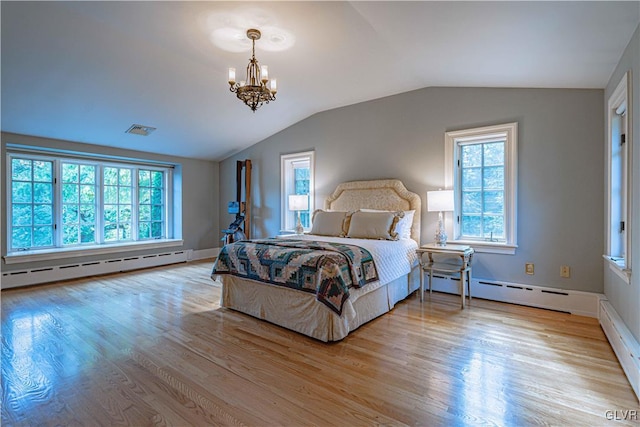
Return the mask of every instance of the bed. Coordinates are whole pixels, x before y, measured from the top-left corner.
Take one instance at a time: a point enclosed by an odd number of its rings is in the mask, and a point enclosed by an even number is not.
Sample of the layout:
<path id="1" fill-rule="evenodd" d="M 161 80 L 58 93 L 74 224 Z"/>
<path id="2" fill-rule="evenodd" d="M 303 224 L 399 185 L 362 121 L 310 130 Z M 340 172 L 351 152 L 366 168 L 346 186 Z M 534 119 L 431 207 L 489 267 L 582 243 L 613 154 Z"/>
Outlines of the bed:
<path id="1" fill-rule="evenodd" d="M 258 239 L 249 241 L 251 245 L 267 243 L 274 246 L 274 258 L 280 256 L 280 246 L 292 246 L 309 258 L 314 256 L 310 249 L 336 250 L 346 248 L 349 253 L 361 263 L 355 267 L 351 266 L 356 283 L 349 285 L 346 298 L 334 288 L 329 288 L 327 300 L 322 301 L 317 294 L 276 284 L 267 277 L 255 277 L 239 274 L 231 274 L 226 269 L 232 258 L 240 264 L 258 264 L 257 260 L 252 251 L 265 251 L 261 249 L 236 248 L 236 255 L 231 255 L 234 247 L 229 247 L 243 242 L 237 242 L 224 247 L 213 268 L 212 278 L 222 283 L 221 306 L 241 312 L 326 342 L 340 340 L 365 323 L 391 310 L 394 306 L 419 288 L 419 268 L 415 249 L 419 246 L 421 201 L 418 195 L 407 190 L 401 181 L 393 179 L 368 181 L 353 181 L 340 184 L 324 204 L 324 209 L 314 222 L 314 229 L 319 232 L 323 218 L 336 217 L 335 212 L 349 212 L 345 215 L 352 220 L 343 222 L 344 235 L 352 237 L 333 236 L 329 233 L 283 236 L 273 239 Z M 357 229 L 363 218 L 382 217 L 378 212 L 389 212 L 400 213 L 394 221 L 402 235 L 389 240 L 370 239 L 367 230 L 359 234 Z M 376 269 L 371 276 L 367 253 L 371 256 Z M 278 274 L 290 267 L 277 268 Z M 243 261 L 237 261 L 238 254 L 242 254 Z M 361 254 L 354 247 L 364 249 Z M 361 277 L 355 278 L 357 272 Z"/>

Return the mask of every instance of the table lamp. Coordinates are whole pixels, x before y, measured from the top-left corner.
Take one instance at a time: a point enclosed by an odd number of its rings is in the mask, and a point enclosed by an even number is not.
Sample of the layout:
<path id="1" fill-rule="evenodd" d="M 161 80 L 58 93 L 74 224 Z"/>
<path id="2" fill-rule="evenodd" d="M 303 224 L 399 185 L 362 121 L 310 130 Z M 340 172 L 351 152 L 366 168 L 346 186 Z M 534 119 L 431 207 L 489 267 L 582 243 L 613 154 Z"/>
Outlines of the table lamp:
<path id="1" fill-rule="evenodd" d="M 295 229 L 296 234 L 303 234 L 304 232 L 300 217 L 300 211 L 305 211 L 309 209 L 309 195 L 288 195 L 288 207 L 289 211 L 295 211 L 297 214 L 297 223 Z"/>
<path id="2" fill-rule="evenodd" d="M 446 246 L 447 236 L 444 226 L 443 211 L 454 211 L 454 194 L 453 190 L 440 190 L 438 191 L 427 191 L 427 206 L 429 212 L 439 212 L 438 227 L 435 234 L 435 241 L 437 245 Z"/>

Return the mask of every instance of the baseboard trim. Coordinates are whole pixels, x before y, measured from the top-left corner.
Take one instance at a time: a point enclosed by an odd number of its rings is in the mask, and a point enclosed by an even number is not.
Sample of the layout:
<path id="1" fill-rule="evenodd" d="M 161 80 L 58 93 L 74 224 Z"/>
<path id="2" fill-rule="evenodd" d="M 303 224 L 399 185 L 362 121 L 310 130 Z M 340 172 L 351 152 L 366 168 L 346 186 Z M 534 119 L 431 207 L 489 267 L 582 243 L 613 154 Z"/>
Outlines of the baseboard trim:
<path id="1" fill-rule="evenodd" d="M 219 255 L 221 248 L 208 248 L 210 249 L 197 250 L 193 250 L 189 259 L 189 261 L 195 260 L 199 260 L 211 258 L 215 258 Z"/>
<path id="2" fill-rule="evenodd" d="M 56 266 L 31 268 L 2 272 L 2 289 L 7 289 L 46 283 L 112 273 L 178 263 L 188 261 L 191 250 L 181 250 L 170 252 L 133 256 L 86 262 L 80 262 Z"/>
<path id="3" fill-rule="evenodd" d="M 11 271 L 2 272 L 2 282 L 1 289 L 8 289 L 98 275 L 139 269 L 184 262 L 218 257 L 221 248 L 210 248 L 201 250 L 184 250 L 145 255 L 131 256 L 86 262 L 78 262 L 64 265 L 28 268 Z"/>
<path id="4" fill-rule="evenodd" d="M 604 298 L 603 294 L 536 286 L 500 281 L 472 278 L 471 285 L 471 296 L 485 299 L 565 312 L 595 318 L 599 318 L 599 301 Z M 459 294 L 459 278 L 441 275 L 434 273 L 432 286 L 434 290 L 448 293 Z"/>
<path id="5" fill-rule="evenodd" d="M 608 300 L 602 300 L 600 304 L 600 314 L 599 318 L 600 324 L 618 359 L 640 403 L 640 345 L 624 323 L 614 308 Z"/>

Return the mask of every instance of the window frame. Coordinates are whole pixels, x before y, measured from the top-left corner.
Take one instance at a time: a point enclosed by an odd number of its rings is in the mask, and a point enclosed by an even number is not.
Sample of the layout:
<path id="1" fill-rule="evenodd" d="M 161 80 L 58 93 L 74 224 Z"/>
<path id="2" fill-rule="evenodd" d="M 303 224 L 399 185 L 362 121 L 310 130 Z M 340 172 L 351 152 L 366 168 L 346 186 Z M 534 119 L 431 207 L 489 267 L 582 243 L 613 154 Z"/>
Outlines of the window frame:
<path id="1" fill-rule="evenodd" d="M 603 256 L 612 271 L 626 283 L 631 284 L 632 238 L 632 176 L 632 141 L 633 117 L 631 97 L 632 82 L 630 72 L 626 72 L 607 101 L 607 107 L 606 177 L 605 213 L 606 217 L 605 228 L 605 248 L 606 252 Z M 627 116 L 622 121 L 624 125 L 620 132 L 616 132 L 616 136 L 625 133 L 625 143 L 621 144 L 613 139 L 616 126 L 616 116 L 623 114 Z M 620 221 L 624 221 L 624 236 L 620 237 L 614 236 L 613 229 L 620 229 Z M 619 162 L 614 165 L 615 160 L 613 154 L 614 144 L 619 144 L 620 155 Z M 613 255 L 614 239 L 617 247 L 620 243 L 623 247 L 623 254 Z M 616 193 L 614 189 L 615 184 L 614 173 L 619 174 L 620 191 Z M 617 195 L 620 199 L 614 200 L 620 207 L 620 212 L 615 213 L 613 207 L 613 198 Z M 622 108 L 625 113 L 617 114 Z M 621 244 L 617 239 L 622 239 Z"/>
<path id="2" fill-rule="evenodd" d="M 314 178 L 315 151 L 314 150 L 281 155 L 281 172 L 280 176 L 281 182 L 281 217 L 280 232 L 285 233 L 290 233 L 295 230 L 296 220 L 295 213 L 288 210 L 288 195 L 296 193 L 290 191 L 294 185 L 293 163 L 305 161 L 309 162 L 309 223 L 309 227 L 304 227 L 304 232 L 309 232 L 312 225 L 311 216 L 315 209 L 315 189 Z"/>
<path id="3" fill-rule="evenodd" d="M 142 187 L 149 189 L 151 194 L 151 199 L 149 203 L 144 204 L 149 205 L 151 212 L 151 219 L 145 220 L 140 217 L 140 200 L 139 196 L 141 187 L 139 183 L 135 186 L 133 198 L 138 200 L 138 209 L 135 213 L 134 220 L 137 228 L 136 233 L 139 239 L 140 231 L 139 229 L 141 222 L 149 222 L 150 234 L 153 234 L 153 224 L 159 222 L 163 224 L 163 236 L 159 237 L 150 237 L 146 239 L 140 239 L 140 241 L 149 240 L 156 240 L 171 237 L 171 224 L 173 221 L 173 199 L 172 197 L 173 193 L 171 185 L 172 181 L 173 173 L 172 169 L 163 168 L 146 165 L 140 165 L 137 169 L 138 174 L 137 178 L 139 182 L 139 171 L 146 171 L 150 172 L 150 185 Z M 153 190 L 157 188 L 153 184 L 153 172 L 157 171 L 164 173 L 162 185 L 162 196 L 164 207 L 162 214 L 162 219 L 159 221 L 153 219 L 153 207 L 158 205 L 153 202 Z"/>
<path id="4" fill-rule="evenodd" d="M 7 253 L 15 252 L 11 250 L 13 235 L 13 197 L 13 185 L 12 172 L 13 174 L 12 160 L 14 157 L 19 158 L 33 162 L 35 161 L 50 162 L 52 165 L 52 179 L 51 183 L 52 187 L 51 197 L 53 201 L 51 204 L 52 208 L 52 219 L 53 223 L 50 227 L 54 227 L 61 215 L 56 208 L 55 200 L 58 196 L 58 188 L 55 183 L 55 179 L 56 161 L 49 157 L 38 155 L 15 155 L 10 158 L 10 153 L 7 153 L 6 182 L 6 196 L 7 208 L 6 206 L 7 228 L 6 238 L 7 246 Z M 57 233 L 52 230 L 52 244 L 48 246 L 42 246 L 42 250 L 51 250 L 58 246 Z M 31 183 L 35 183 L 32 176 Z M 35 204 L 32 200 L 31 204 L 32 206 Z"/>
<path id="5" fill-rule="evenodd" d="M 62 169 L 65 164 L 77 164 L 79 169 L 83 166 L 89 165 L 94 167 L 94 183 L 95 197 L 94 206 L 95 210 L 94 227 L 94 240 L 100 241 L 98 222 L 98 207 L 101 202 L 100 180 L 98 170 L 98 166 L 95 162 L 79 159 L 58 158 L 54 160 L 54 211 L 56 212 L 55 223 L 60 225 L 60 232 L 54 232 L 58 239 L 55 248 L 79 246 L 88 246 L 96 244 L 95 242 L 87 243 L 81 243 L 81 236 L 79 236 L 80 243 L 73 245 L 64 245 L 64 226 L 67 225 L 64 221 L 64 205 L 69 203 L 64 203 L 63 198 L 63 187 L 66 183 L 61 179 L 63 175 Z M 79 181 L 77 184 L 79 193 L 81 184 Z M 79 206 L 82 204 L 79 199 L 77 205 Z M 60 200 L 57 204 L 55 200 Z"/>
<path id="6" fill-rule="evenodd" d="M 454 190 L 455 207 L 453 212 L 445 212 L 445 229 L 452 238 L 448 240 L 452 243 L 470 245 L 478 252 L 484 252 L 514 255 L 517 248 L 517 151 L 518 129 L 517 122 L 445 132 L 445 187 Z M 461 169 L 459 165 L 461 146 L 476 141 L 480 143 L 498 137 L 505 139 L 504 153 L 505 157 L 504 168 L 504 195 L 505 241 L 489 241 L 470 239 L 464 239 L 460 237 L 461 232 L 459 219 L 461 208 Z"/>
<path id="7" fill-rule="evenodd" d="M 3 258 L 7 264 L 29 262 L 130 251 L 136 250 L 178 246 L 183 244 L 182 239 L 173 237 L 180 234 L 173 214 L 175 199 L 173 185 L 175 165 L 166 163 L 91 154 L 17 145 L 7 143 L 6 160 L 6 213 L 7 217 L 6 232 L 6 254 Z M 103 176 L 103 168 L 112 166 L 132 169 L 132 181 L 136 181 L 134 186 L 137 190 L 138 170 L 159 170 L 164 172 L 164 229 L 162 238 L 139 239 L 137 211 L 139 204 L 137 200 L 137 191 L 133 191 L 131 196 L 133 209 L 136 213 L 132 215 L 132 240 L 105 242 L 103 234 L 104 193 Z M 12 161 L 16 158 L 49 161 L 53 163 L 53 219 L 55 226 L 52 246 L 17 249 L 12 248 L 13 208 L 12 181 Z M 95 193 L 96 203 L 95 242 L 63 244 L 62 163 L 96 166 Z"/>

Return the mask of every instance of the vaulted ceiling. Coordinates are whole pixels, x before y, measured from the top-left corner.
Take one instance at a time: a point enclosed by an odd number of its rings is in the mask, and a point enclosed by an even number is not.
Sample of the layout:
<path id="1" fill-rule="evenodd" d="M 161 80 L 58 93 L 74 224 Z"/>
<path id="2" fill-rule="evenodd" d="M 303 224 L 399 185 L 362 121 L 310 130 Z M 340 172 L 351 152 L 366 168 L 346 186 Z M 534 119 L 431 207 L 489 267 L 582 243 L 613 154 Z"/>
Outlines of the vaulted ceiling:
<path id="1" fill-rule="evenodd" d="M 562 88 L 604 88 L 640 20 L 639 1 L 606 2 L 395 2 L 206 2 L 202 1 L 148 2 L 52 2 L 1 2 L 1 127 L 3 131 L 174 155 L 220 160 L 320 111 L 430 86 L 533 87 Z M 254 113 L 229 92 L 227 67 L 235 67 L 240 81 L 250 57 L 250 44 L 244 33 L 250 27 L 261 29 L 264 37 L 256 42 L 256 57 L 278 81 L 278 99 Z M 158 128 L 148 136 L 124 134 L 133 123 Z"/>

